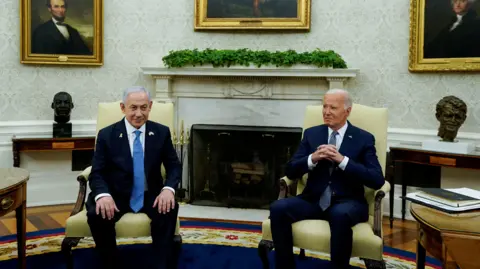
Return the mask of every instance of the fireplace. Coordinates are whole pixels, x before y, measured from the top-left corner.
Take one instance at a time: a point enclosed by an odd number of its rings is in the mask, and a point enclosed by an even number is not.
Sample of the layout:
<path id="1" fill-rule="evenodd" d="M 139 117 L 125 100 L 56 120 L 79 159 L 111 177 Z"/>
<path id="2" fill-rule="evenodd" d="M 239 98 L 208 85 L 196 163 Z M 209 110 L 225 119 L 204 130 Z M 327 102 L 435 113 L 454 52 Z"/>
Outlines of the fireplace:
<path id="1" fill-rule="evenodd" d="M 284 175 L 284 166 L 295 151 L 301 137 L 301 128 L 304 122 L 305 107 L 309 105 L 319 105 L 326 90 L 336 88 L 345 88 L 346 84 L 360 73 L 358 69 L 319 68 L 315 66 L 297 65 L 291 67 L 257 66 L 240 66 L 216 67 L 204 65 L 195 67 L 187 66 L 181 68 L 161 67 L 142 67 L 143 74 L 152 78 L 154 87 L 154 101 L 175 103 L 175 116 L 173 120 L 173 131 L 177 134 L 183 134 L 183 125 L 187 128 L 186 134 L 188 145 L 181 155 L 188 159 L 182 159 L 182 186 L 186 192 L 185 200 L 194 204 L 266 208 L 270 202 L 278 198 L 278 179 Z M 178 145 L 185 145 L 182 138 Z M 199 123 L 212 125 L 194 125 Z"/>
<path id="2" fill-rule="evenodd" d="M 190 203 L 196 205 L 251 208 L 268 208 L 271 202 L 277 199 L 279 190 L 279 178 L 284 176 L 285 165 L 296 150 L 302 135 L 302 128 L 223 125 L 194 124 L 191 128 L 189 151 L 189 191 Z"/>

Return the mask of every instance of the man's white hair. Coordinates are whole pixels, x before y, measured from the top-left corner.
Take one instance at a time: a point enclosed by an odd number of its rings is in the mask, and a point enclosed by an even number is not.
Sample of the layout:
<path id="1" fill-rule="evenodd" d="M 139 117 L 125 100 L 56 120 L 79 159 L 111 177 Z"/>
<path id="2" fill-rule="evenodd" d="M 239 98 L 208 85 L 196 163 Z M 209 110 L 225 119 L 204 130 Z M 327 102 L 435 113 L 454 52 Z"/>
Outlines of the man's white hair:
<path id="1" fill-rule="evenodd" d="M 129 94 L 139 92 L 144 92 L 147 94 L 149 102 L 150 101 L 151 101 L 150 93 L 147 89 L 142 86 L 133 86 L 124 90 L 123 97 L 123 102 L 125 105 L 126 101 L 126 100 Z"/>
<path id="2" fill-rule="evenodd" d="M 348 91 L 343 89 L 329 89 L 325 94 L 325 95 L 332 94 L 340 93 L 344 95 L 344 103 L 345 101 L 344 108 L 346 109 L 351 108 L 353 104 L 352 100 Z"/>

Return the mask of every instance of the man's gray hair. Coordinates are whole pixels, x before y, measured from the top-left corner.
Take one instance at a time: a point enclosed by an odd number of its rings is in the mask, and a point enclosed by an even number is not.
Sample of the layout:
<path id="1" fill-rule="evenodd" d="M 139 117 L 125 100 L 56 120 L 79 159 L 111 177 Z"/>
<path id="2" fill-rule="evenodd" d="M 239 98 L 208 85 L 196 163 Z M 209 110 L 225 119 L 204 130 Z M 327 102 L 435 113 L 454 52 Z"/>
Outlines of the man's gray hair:
<path id="1" fill-rule="evenodd" d="M 123 97 L 123 102 L 125 105 L 126 101 L 126 100 L 129 94 L 139 92 L 144 92 L 147 94 L 149 102 L 150 100 L 151 102 L 151 98 L 150 93 L 147 89 L 142 86 L 133 86 L 124 90 Z"/>
<path id="2" fill-rule="evenodd" d="M 344 103 L 345 101 L 344 108 L 346 109 L 351 108 L 353 104 L 352 100 L 348 91 L 343 89 L 329 89 L 325 94 L 325 95 L 332 94 L 340 93 L 344 95 Z"/>

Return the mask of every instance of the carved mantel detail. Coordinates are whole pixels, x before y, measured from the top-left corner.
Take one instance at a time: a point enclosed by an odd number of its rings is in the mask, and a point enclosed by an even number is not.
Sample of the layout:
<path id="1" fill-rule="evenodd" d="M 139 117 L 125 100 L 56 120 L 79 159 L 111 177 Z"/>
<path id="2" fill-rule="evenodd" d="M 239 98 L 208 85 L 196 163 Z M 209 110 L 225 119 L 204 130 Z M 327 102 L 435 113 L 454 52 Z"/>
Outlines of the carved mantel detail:
<path id="1" fill-rule="evenodd" d="M 344 88 L 344 84 L 348 79 L 355 78 L 359 69 L 339 69 L 296 66 L 288 68 L 266 67 L 240 67 L 219 68 L 202 66 L 181 68 L 147 67 L 142 68 L 143 74 L 153 77 L 155 84 L 155 101 L 174 102 L 179 97 L 216 98 L 268 99 L 297 100 L 320 100 L 325 90 L 335 88 Z M 173 86 L 174 81 L 190 81 L 191 87 L 179 89 Z M 195 87 L 201 83 L 211 83 L 216 80 L 218 87 Z M 296 89 L 295 84 L 308 84 L 309 89 Z"/>

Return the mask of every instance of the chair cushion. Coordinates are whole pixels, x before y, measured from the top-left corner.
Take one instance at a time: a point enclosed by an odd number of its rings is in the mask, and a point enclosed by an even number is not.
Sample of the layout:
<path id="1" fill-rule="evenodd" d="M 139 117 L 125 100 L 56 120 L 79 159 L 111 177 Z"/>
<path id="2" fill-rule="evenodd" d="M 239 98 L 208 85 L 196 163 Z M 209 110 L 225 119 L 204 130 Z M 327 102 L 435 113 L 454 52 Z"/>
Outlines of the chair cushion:
<path id="1" fill-rule="evenodd" d="M 150 236 L 150 220 L 146 214 L 142 213 L 126 213 L 116 224 L 116 232 L 117 238 L 121 238 L 140 237 Z M 91 237 L 91 232 L 89 226 L 87 222 L 86 210 L 84 210 L 75 215 L 68 218 L 66 222 L 65 235 L 67 237 Z M 175 231 L 175 235 L 179 235 L 179 229 L 180 223 L 178 217 Z"/>
<path id="2" fill-rule="evenodd" d="M 294 223 L 292 226 L 294 246 L 300 248 L 327 253 L 330 253 L 330 231 L 329 222 L 322 220 L 304 220 Z M 383 244 L 382 239 L 374 234 L 371 226 L 366 222 L 364 223 L 359 223 L 352 228 L 353 232 L 353 238 L 352 257 L 356 257 L 367 258 L 381 261 L 383 252 Z M 268 240 L 272 240 L 270 225 L 270 221 L 269 219 L 262 222 L 262 239 Z"/>

